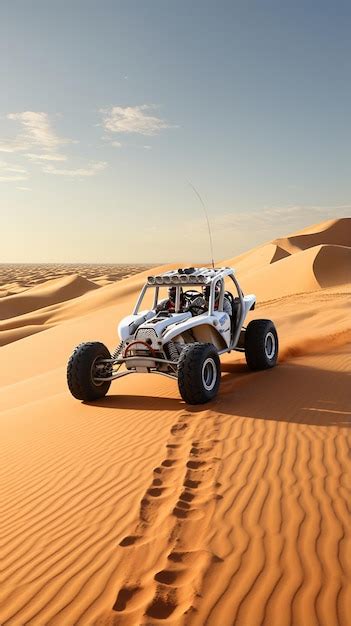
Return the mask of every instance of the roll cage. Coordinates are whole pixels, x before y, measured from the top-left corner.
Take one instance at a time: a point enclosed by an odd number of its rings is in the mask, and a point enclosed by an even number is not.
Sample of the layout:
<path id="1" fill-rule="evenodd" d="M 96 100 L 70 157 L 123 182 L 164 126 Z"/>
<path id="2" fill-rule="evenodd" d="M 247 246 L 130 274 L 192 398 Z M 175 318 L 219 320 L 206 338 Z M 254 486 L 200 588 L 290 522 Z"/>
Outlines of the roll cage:
<path id="1" fill-rule="evenodd" d="M 224 280 L 227 276 L 232 280 L 239 300 L 239 313 L 236 328 L 233 329 L 233 333 L 230 350 L 237 345 L 237 344 L 246 313 L 244 301 L 244 295 L 236 278 L 233 268 L 224 267 L 215 269 L 201 268 L 189 268 L 182 270 L 172 270 L 162 274 L 148 277 L 147 281 L 141 291 L 133 311 L 133 315 L 138 315 L 144 298 L 146 293 L 149 289 L 154 289 L 154 296 L 152 308 L 154 311 L 159 303 L 159 295 L 160 287 L 164 286 L 168 287 L 173 286 L 176 288 L 175 311 L 177 313 L 181 312 L 181 289 L 186 289 L 193 287 L 199 287 L 210 286 L 210 291 L 208 309 L 203 315 L 212 316 L 215 309 L 216 291 L 216 285 L 220 282 L 220 293 L 217 311 L 223 311 L 223 304 L 225 292 L 224 285 Z"/>
<path id="2" fill-rule="evenodd" d="M 195 269 L 192 273 L 187 273 L 187 270 L 173 270 L 160 275 L 153 276 L 149 276 L 141 291 L 133 311 L 134 316 L 138 314 L 143 300 L 147 290 L 154 289 L 154 299 L 152 308 L 156 308 L 159 302 L 159 290 L 161 286 L 172 286 L 176 288 L 175 312 L 180 312 L 180 297 L 181 289 L 192 287 L 199 287 L 210 286 L 210 293 L 208 311 L 208 315 L 212 315 L 215 307 L 216 286 L 219 281 L 221 288 L 219 302 L 217 310 L 223 310 L 224 288 L 224 279 L 229 276 L 234 284 L 238 296 L 243 307 L 243 294 L 232 268 L 209 269 L 205 268 Z"/>

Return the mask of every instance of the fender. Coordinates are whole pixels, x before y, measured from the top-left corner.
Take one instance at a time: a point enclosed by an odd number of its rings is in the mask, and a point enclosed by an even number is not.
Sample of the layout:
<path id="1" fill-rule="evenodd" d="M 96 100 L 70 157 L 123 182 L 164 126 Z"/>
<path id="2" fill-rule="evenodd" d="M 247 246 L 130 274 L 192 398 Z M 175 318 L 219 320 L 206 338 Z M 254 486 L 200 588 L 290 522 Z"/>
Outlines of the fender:
<path id="1" fill-rule="evenodd" d="M 177 336 L 198 326 L 204 325 L 208 326 L 218 334 L 220 339 L 220 344 L 224 342 L 226 346 L 229 346 L 230 340 L 230 332 L 229 315 L 222 311 L 215 311 L 213 315 L 208 315 L 207 312 L 195 317 L 192 317 L 185 321 L 168 327 L 162 338 L 163 345 L 167 343 Z"/>

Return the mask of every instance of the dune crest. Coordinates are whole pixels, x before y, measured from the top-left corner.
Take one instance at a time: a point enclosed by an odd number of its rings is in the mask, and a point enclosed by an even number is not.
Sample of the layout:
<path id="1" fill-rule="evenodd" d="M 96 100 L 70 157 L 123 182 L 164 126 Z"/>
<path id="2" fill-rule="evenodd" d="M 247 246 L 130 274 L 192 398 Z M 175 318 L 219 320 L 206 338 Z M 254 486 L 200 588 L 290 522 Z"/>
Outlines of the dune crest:
<path id="1" fill-rule="evenodd" d="M 78 297 L 88 292 L 100 288 L 94 283 L 76 274 L 71 275 L 49 280 L 41 284 L 31 287 L 22 293 L 4 297 L 0 299 L 0 319 L 3 320 L 9 318 L 18 316 L 44 307 Z"/>
<path id="2" fill-rule="evenodd" d="M 299 232 L 284 238 L 279 238 L 273 241 L 273 244 L 290 254 L 316 246 L 325 244 L 351 247 L 351 218 L 342 218 L 340 219 L 332 220 L 306 228 Z"/>
<path id="3" fill-rule="evenodd" d="M 243 273 L 241 279 L 244 289 L 248 292 L 254 292 L 261 301 L 277 298 L 287 295 L 310 292 L 326 287 L 338 286 L 344 284 L 351 284 L 351 249 L 343 246 L 331 246 L 319 245 L 282 258 L 277 262 L 256 270 L 251 270 L 248 274 Z"/>
<path id="4" fill-rule="evenodd" d="M 237 257 L 225 261 L 225 264 L 235 267 L 245 290 L 255 292 L 261 300 L 267 300 L 291 294 L 315 291 L 321 288 L 336 286 L 351 283 L 351 218 L 345 218 L 338 220 L 333 220 L 305 229 L 298 234 L 284 238 L 280 238 Z"/>

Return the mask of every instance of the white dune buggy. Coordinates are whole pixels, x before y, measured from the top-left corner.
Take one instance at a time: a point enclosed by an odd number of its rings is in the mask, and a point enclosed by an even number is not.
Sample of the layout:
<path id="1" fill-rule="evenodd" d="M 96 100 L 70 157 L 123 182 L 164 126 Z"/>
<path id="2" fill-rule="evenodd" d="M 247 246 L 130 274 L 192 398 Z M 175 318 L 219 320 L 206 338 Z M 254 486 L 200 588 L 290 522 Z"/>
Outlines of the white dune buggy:
<path id="1" fill-rule="evenodd" d="M 219 390 L 221 372 L 219 355 L 235 350 L 245 353 L 248 367 L 253 370 L 271 368 L 276 364 L 278 353 L 278 336 L 273 322 L 265 319 L 252 320 L 245 328 L 244 321 L 248 312 L 255 307 L 256 298 L 253 294 L 244 296 L 232 268 L 211 269 L 207 268 L 187 268 L 167 272 L 160 275 L 150 276 L 142 289 L 132 314 L 121 320 L 118 330 L 121 341 L 111 355 L 105 344 L 98 342 L 81 343 L 74 351 L 68 362 L 67 373 L 68 386 L 73 396 L 80 400 L 89 401 L 106 396 L 112 380 L 134 373 L 155 373 L 177 379 L 181 396 L 188 404 L 201 404 L 213 399 Z M 150 290 L 152 295 L 151 308 L 139 311 L 146 296 L 150 297 Z M 236 295 L 227 290 L 224 282 L 232 280 Z M 167 290 L 173 293 L 173 300 L 160 297 Z"/>

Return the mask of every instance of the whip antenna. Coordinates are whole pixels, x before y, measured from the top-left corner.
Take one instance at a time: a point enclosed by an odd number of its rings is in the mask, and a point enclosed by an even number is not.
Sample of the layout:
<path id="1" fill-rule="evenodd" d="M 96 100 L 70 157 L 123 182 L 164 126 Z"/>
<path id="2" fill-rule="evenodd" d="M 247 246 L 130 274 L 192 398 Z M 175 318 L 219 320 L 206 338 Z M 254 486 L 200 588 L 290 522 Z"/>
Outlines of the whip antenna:
<path id="1" fill-rule="evenodd" d="M 207 224 L 209 238 L 211 255 L 211 259 L 213 270 L 214 268 L 214 263 L 213 246 L 211 229 L 207 210 L 204 202 L 200 194 L 192 183 L 188 180 L 187 182 L 194 192 L 198 198 L 202 206 L 205 216 Z"/>

